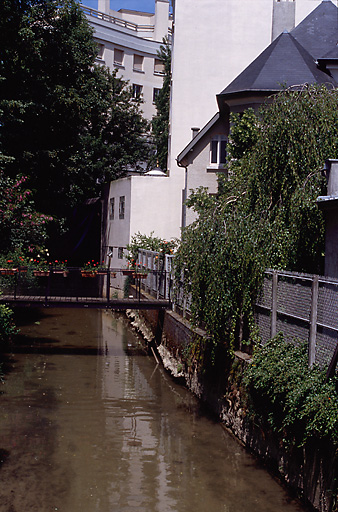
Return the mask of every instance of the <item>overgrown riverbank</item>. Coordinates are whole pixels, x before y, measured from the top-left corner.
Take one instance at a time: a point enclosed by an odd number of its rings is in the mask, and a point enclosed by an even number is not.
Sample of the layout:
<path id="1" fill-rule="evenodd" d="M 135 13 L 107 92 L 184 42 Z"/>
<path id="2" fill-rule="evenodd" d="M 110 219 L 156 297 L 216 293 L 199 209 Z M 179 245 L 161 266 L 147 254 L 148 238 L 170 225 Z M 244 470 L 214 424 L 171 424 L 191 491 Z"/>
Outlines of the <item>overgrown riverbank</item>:
<path id="1" fill-rule="evenodd" d="M 208 345 L 205 334 L 202 330 L 192 330 L 188 322 L 172 312 L 166 312 L 162 318 L 156 312 L 145 312 L 141 315 L 132 313 L 133 325 L 144 335 L 148 345 L 154 348 L 166 369 L 183 383 L 211 409 L 245 446 L 269 466 L 305 503 L 322 512 L 337 512 L 337 482 L 338 468 L 337 445 L 337 413 L 338 401 L 336 380 L 324 383 L 325 374 L 316 368 L 308 370 L 304 346 L 295 347 L 278 338 L 274 340 L 263 349 L 255 352 L 252 358 L 242 352 L 235 352 L 233 358 L 228 359 L 225 354 L 218 353 L 216 359 L 218 363 L 205 368 L 201 363 L 205 355 L 204 350 Z"/>

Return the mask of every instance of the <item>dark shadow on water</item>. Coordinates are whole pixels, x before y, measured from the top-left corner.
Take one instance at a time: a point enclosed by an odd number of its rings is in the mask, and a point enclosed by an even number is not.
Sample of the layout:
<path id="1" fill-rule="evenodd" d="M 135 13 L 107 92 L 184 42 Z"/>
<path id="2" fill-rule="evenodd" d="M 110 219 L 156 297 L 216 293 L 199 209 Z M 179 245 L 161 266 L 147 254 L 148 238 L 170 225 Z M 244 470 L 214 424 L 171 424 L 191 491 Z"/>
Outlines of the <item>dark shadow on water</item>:
<path id="1" fill-rule="evenodd" d="M 10 456 L 10 452 L 8 450 L 2 449 L 0 447 L 0 470 L 1 468 L 1 467 L 6 461 L 9 457 Z"/>
<path id="2" fill-rule="evenodd" d="M 24 346 L 36 346 L 48 344 L 56 344 L 60 343 L 60 340 L 58 339 L 53 338 L 49 337 L 38 337 L 33 338 L 29 336 L 23 335 L 19 333 L 20 334 L 16 335 L 11 346 L 10 352 L 15 351 L 17 347 Z"/>
<path id="3" fill-rule="evenodd" d="M 28 325 L 32 325 L 37 322 L 39 322 L 48 316 L 48 317 L 54 316 L 58 316 L 57 314 L 53 315 L 48 309 L 48 315 L 42 309 L 34 308 L 23 308 L 15 307 L 13 309 L 14 313 L 14 317 L 15 323 L 17 327 Z"/>
<path id="4" fill-rule="evenodd" d="M 101 348 L 93 347 L 56 346 L 51 346 L 35 344 L 36 345 L 13 345 L 10 350 L 12 354 L 44 354 L 67 355 L 90 355 L 94 356 L 106 354 L 106 350 Z M 48 341 L 51 343 L 51 340 Z"/>

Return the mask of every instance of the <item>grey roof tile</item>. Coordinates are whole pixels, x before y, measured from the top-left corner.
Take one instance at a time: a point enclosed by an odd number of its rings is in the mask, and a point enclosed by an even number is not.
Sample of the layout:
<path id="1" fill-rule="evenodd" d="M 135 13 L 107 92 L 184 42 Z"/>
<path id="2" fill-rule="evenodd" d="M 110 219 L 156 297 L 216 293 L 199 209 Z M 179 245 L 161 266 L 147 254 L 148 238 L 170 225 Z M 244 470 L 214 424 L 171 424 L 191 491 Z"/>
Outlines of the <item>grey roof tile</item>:
<path id="1" fill-rule="evenodd" d="M 324 0 L 305 19 L 291 31 L 293 37 L 316 59 L 323 57 L 328 52 L 338 43 L 338 8 L 329 0 Z"/>
<path id="2" fill-rule="evenodd" d="M 270 91 L 272 92 L 281 90 L 285 86 L 290 87 L 304 84 L 323 83 L 330 83 L 336 86 L 336 82 L 328 75 L 319 69 L 311 56 L 294 38 L 290 33 L 284 32 L 277 38 L 232 82 L 222 91 L 220 95 L 229 95 L 238 94 L 250 91 Z"/>

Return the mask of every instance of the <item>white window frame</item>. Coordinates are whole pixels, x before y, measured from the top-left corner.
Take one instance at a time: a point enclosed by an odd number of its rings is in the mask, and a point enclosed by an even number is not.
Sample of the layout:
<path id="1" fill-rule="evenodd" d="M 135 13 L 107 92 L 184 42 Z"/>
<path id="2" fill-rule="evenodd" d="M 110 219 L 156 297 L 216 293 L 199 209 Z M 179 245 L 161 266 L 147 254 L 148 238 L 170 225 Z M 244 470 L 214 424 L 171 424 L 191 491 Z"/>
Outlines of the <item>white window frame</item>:
<path id="1" fill-rule="evenodd" d="M 224 143 L 227 144 L 227 136 L 220 134 L 212 137 L 210 142 L 209 153 L 209 162 L 208 169 L 214 170 L 217 169 L 224 169 L 226 161 L 226 152 L 225 155 L 224 162 L 222 162 L 223 158 L 221 157 L 221 153 L 223 146 L 224 148 Z M 213 149 L 216 144 L 216 150 Z"/>
<path id="2" fill-rule="evenodd" d="M 133 83 L 132 86 L 132 95 L 134 99 L 137 99 L 142 97 L 143 86 L 142 85 Z"/>

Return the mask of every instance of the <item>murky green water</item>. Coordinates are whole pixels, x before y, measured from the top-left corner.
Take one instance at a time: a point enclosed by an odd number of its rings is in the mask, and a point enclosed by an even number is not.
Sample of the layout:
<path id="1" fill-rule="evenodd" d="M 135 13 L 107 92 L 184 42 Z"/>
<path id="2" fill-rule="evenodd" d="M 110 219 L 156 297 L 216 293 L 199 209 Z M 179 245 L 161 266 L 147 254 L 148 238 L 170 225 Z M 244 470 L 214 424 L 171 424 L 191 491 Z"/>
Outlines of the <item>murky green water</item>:
<path id="1" fill-rule="evenodd" d="M 93 310 L 52 310 L 43 312 L 29 323 L 23 322 L 19 343 L 10 356 L 9 366 L 12 370 L 1 387 L 0 406 L 0 512 L 44 512 L 51 511 L 74 512 L 281 512 L 294 512 L 302 510 L 285 492 L 223 428 L 202 413 L 198 403 L 186 390 L 176 385 L 154 361 L 144 353 L 135 336 L 129 329 L 124 318 L 114 317 L 109 313 Z"/>

